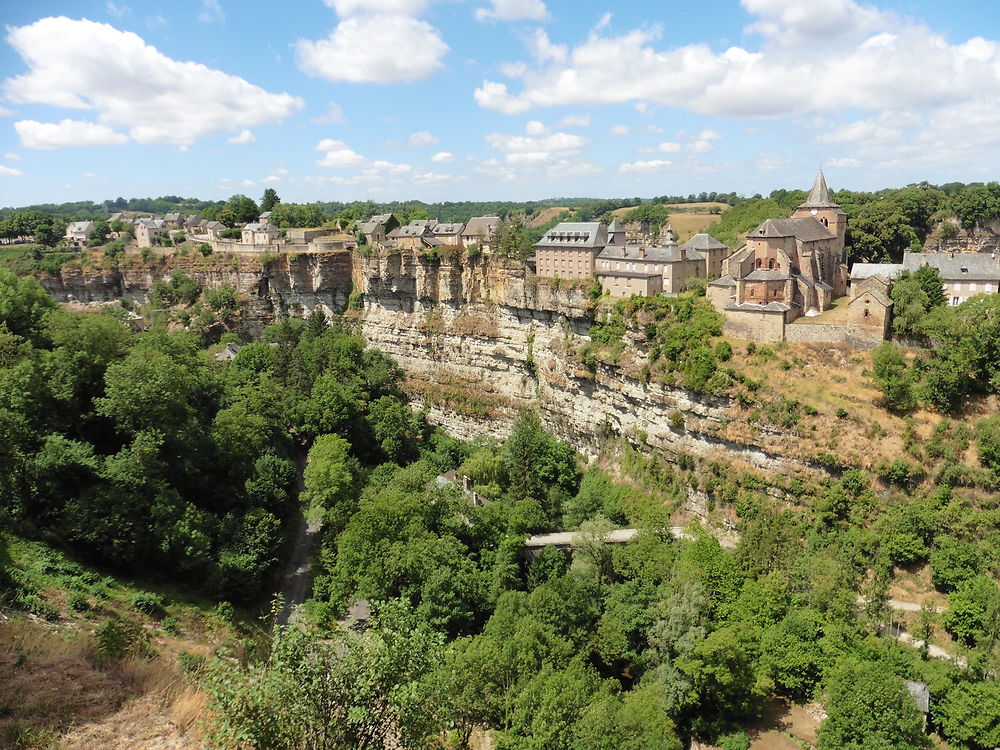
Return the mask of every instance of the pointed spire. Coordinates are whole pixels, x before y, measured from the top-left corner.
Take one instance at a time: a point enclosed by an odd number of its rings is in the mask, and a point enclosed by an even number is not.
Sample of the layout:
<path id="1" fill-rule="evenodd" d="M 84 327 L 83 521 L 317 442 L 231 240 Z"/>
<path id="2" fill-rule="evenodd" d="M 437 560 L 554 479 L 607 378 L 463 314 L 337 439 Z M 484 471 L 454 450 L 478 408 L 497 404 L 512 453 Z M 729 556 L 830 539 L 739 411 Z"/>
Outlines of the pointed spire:
<path id="1" fill-rule="evenodd" d="M 839 207 L 830 198 L 829 191 L 822 168 L 820 168 L 814 184 L 806 201 L 799 208 L 830 208 Z"/>

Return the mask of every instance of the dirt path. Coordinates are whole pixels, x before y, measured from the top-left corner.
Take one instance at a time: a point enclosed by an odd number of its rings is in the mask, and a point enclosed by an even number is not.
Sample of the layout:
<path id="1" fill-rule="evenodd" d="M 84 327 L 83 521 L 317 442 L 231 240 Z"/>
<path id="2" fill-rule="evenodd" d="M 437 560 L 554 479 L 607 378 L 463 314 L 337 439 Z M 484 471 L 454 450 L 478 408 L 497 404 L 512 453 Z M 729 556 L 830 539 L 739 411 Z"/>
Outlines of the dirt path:
<path id="1" fill-rule="evenodd" d="M 293 624 L 299 620 L 299 607 L 305 599 L 310 584 L 311 561 L 321 540 L 322 522 L 317 520 L 311 521 L 306 517 L 306 510 L 301 510 L 298 522 L 295 542 L 282 581 L 280 592 L 284 603 L 283 608 L 275 620 L 275 625 L 284 625 Z M 303 475 L 307 457 L 303 455 L 296 458 L 297 470 L 296 490 L 300 499 L 305 489 Z"/>

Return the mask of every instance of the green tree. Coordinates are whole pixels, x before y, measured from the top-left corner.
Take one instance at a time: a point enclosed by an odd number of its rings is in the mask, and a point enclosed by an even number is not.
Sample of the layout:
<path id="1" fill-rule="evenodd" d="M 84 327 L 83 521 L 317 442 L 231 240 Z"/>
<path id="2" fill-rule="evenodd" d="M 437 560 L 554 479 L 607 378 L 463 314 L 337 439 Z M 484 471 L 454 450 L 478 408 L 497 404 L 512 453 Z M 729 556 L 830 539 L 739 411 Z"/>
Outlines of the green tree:
<path id="1" fill-rule="evenodd" d="M 886 664 L 867 663 L 846 663 L 836 672 L 831 680 L 826 708 L 829 717 L 819 728 L 818 750 L 910 750 L 930 747 L 930 739 L 924 734 L 922 718 L 902 679 L 886 671 Z"/>
<path id="2" fill-rule="evenodd" d="M 271 211 L 281 202 L 281 200 L 275 189 L 270 187 L 265 189 L 260 204 L 260 213 Z"/>
<path id="3" fill-rule="evenodd" d="M 885 342 L 872 351 L 873 378 L 880 389 L 887 406 L 896 411 L 906 411 L 913 408 L 916 404 L 911 373 L 908 367 L 904 353 L 899 347 L 891 342 Z"/>
<path id="4" fill-rule="evenodd" d="M 988 750 L 1000 746 L 1000 683 L 995 679 L 980 680 L 962 680 L 952 685 L 936 705 L 932 703 L 932 709 L 935 719 L 951 746 L 965 748 L 969 750 Z"/>
<path id="5" fill-rule="evenodd" d="M 228 209 L 236 220 L 231 224 L 220 218 L 218 220 L 230 226 L 234 226 L 238 224 L 244 224 L 256 221 L 259 217 L 261 211 L 255 202 L 250 198 L 241 194 L 237 194 L 230 197 L 226 204 L 225 208 L 220 212 L 220 217 Z"/>
<path id="6" fill-rule="evenodd" d="M 881 263 L 900 263 L 906 250 L 919 249 L 919 241 L 915 232 L 899 208 L 888 201 L 879 201 L 864 205 L 848 222 L 846 244 L 849 260 L 853 261 Z"/>
<path id="7" fill-rule="evenodd" d="M 342 528 L 353 511 L 352 504 L 355 472 L 356 468 L 355 463 L 350 457 L 350 443 L 335 434 L 319 435 L 309 452 L 308 462 L 303 475 L 306 500 L 323 508 L 331 519 L 335 520 L 334 528 Z"/>

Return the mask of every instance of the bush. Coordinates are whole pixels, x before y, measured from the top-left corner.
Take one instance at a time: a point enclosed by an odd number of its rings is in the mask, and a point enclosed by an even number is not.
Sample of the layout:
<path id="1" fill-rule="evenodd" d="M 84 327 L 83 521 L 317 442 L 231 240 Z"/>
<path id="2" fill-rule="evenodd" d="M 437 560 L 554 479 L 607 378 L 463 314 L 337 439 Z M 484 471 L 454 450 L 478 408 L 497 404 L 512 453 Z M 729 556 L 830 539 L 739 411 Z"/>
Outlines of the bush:
<path id="1" fill-rule="evenodd" d="M 716 344 L 714 353 L 716 358 L 720 361 L 727 361 L 731 358 L 733 353 L 731 345 L 725 341 L 721 341 Z"/>
<path id="2" fill-rule="evenodd" d="M 211 245 L 206 242 L 202 242 L 198 247 L 199 252 L 206 257 L 213 253 L 213 249 Z"/>
<path id="3" fill-rule="evenodd" d="M 128 656 L 138 656 L 145 655 L 147 648 L 145 632 L 139 623 L 129 620 L 105 620 L 94 632 L 96 642 L 97 660 L 99 666 L 103 667 Z"/>
<path id="4" fill-rule="evenodd" d="M 78 591 L 74 591 L 67 597 L 67 606 L 70 611 L 75 612 L 82 612 L 89 609 L 89 601 L 88 597 L 84 592 Z"/>
<path id="5" fill-rule="evenodd" d="M 983 569 L 983 561 L 978 549 L 972 544 L 949 535 L 944 535 L 936 539 L 934 548 L 930 556 L 930 562 L 932 581 L 937 588 L 944 591 L 952 591 L 964 582 L 980 574 Z"/>
<path id="6" fill-rule="evenodd" d="M 168 634 L 173 635 L 177 635 L 179 628 L 179 623 L 176 617 L 171 616 L 169 617 L 165 617 L 160 623 L 161 628 Z"/>
<path id="7" fill-rule="evenodd" d="M 153 614 L 162 608 L 164 601 L 162 596 L 151 592 L 139 592 L 132 596 L 130 604 L 134 610 L 148 614 Z"/>

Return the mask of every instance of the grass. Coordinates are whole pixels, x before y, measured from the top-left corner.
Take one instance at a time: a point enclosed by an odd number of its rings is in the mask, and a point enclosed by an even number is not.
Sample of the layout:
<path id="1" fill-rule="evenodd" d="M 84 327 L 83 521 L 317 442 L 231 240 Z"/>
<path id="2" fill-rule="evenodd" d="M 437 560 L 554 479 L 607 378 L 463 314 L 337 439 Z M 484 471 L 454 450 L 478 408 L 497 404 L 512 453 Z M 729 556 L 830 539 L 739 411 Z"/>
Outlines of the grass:
<path id="1" fill-rule="evenodd" d="M 204 696 L 178 665 L 180 655 L 187 652 L 206 657 L 221 651 L 237 653 L 245 647 L 240 632 L 249 633 L 243 622 L 234 627 L 214 612 L 214 604 L 178 587 L 160 587 L 116 577 L 92 568 L 40 542 L 10 536 L 9 551 L 15 578 L 33 591 L 55 616 L 50 622 L 20 611 L 0 608 L 0 747 L 130 748 L 140 740 L 160 746 L 184 746 L 204 715 Z M 104 623 L 126 621 L 135 623 L 145 646 L 117 658 L 102 658 L 95 634 Z M 135 609 L 135 599 L 163 599 L 163 605 L 152 614 Z M 71 598 L 82 595 L 87 599 L 88 607 L 80 611 L 68 605 Z"/>

